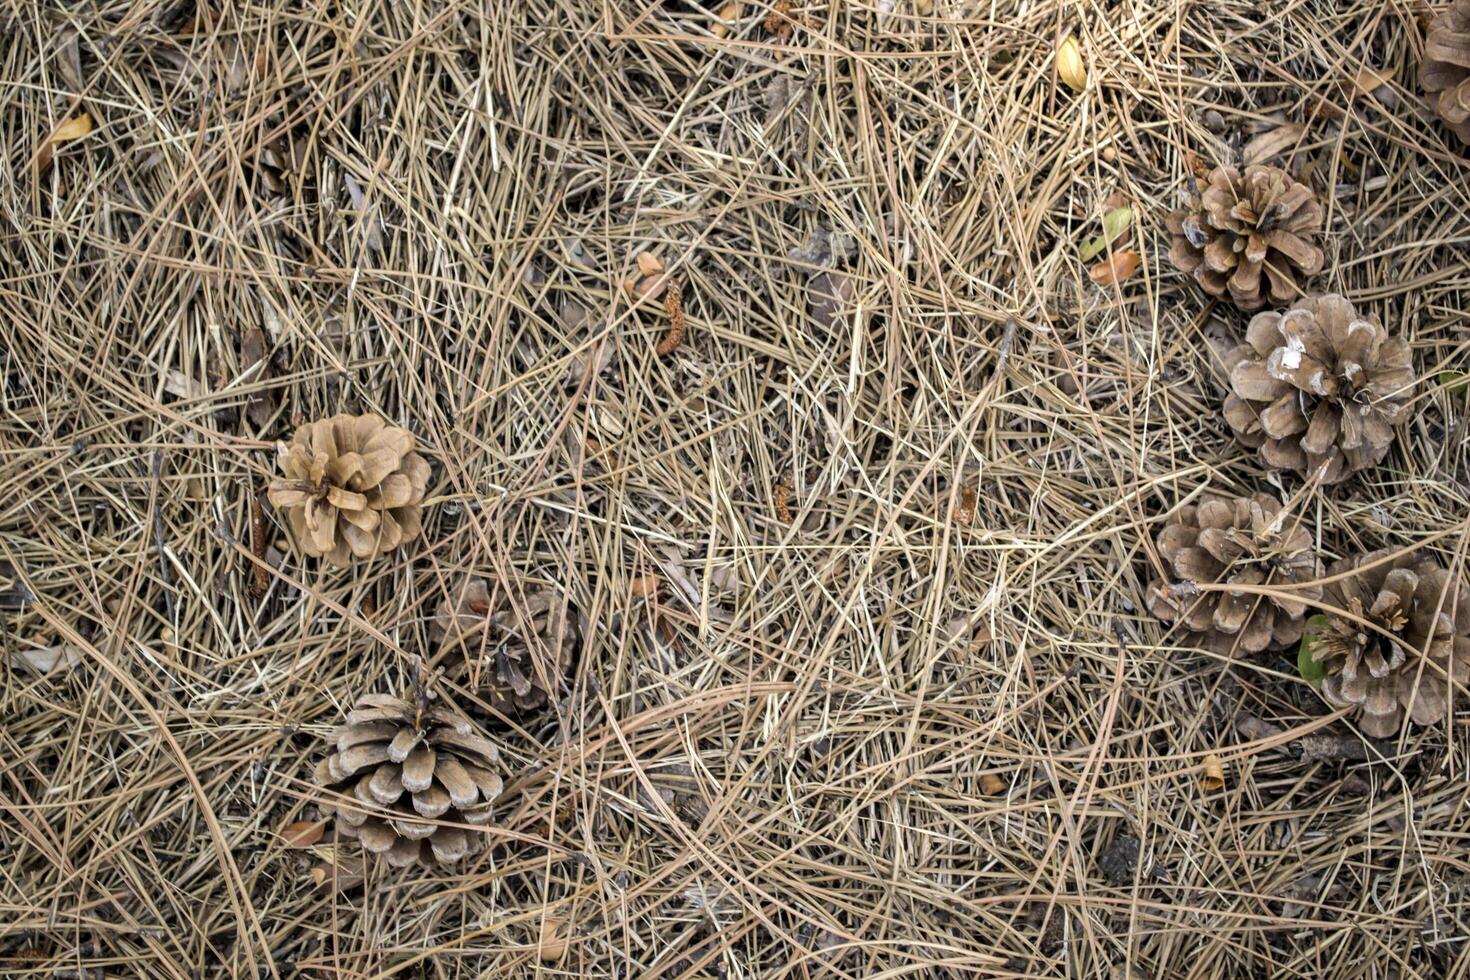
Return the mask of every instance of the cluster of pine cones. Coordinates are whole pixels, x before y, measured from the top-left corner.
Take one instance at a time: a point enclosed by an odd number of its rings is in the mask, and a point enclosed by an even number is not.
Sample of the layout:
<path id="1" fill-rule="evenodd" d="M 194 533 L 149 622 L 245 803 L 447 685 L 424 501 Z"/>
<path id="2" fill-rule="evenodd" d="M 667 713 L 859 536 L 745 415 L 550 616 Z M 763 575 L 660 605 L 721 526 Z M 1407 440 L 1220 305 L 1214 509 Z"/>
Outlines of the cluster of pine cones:
<path id="1" fill-rule="evenodd" d="M 1380 551 L 1339 560 L 1324 570 L 1302 512 L 1264 493 L 1235 498 L 1206 495 L 1179 508 L 1154 541 L 1164 576 L 1149 585 L 1146 604 L 1154 616 L 1184 629 L 1191 643 L 1229 657 L 1298 647 L 1303 676 L 1319 678 L 1324 699 L 1343 709 L 1369 737 L 1388 737 L 1407 722 L 1430 724 L 1447 716 L 1453 686 L 1470 680 L 1470 590 L 1427 554 Z M 1183 208 L 1167 217 L 1171 262 L 1208 293 L 1254 314 L 1241 343 L 1224 356 L 1229 388 L 1222 412 L 1235 437 L 1269 469 L 1295 472 L 1311 485 L 1335 485 L 1376 466 L 1387 456 L 1397 426 L 1412 415 L 1415 377 L 1409 344 L 1340 295 L 1309 295 L 1305 285 L 1325 266 L 1319 239 L 1325 212 L 1313 190 L 1278 167 L 1255 165 L 1243 169 L 1219 165 L 1186 194 Z M 1430 25 L 1420 77 L 1437 111 L 1460 138 L 1470 144 L 1470 0 L 1457 0 Z M 1316 605 L 1324 612 L 1308 621 L 1307 611 Z"/>
<path id="2" fill-rule="evenodd" d="M 434 683 L 418 684 L 408 698 L 370 692 L 361 697 L 332 738 L 333 751 L 316 767 L 325 810 L 335 815 L 336 832 L 395 865 L 453 862 L 476 851 L 503 785 L 498 749 L 481 723 L 445 698 L 440 678 L 472 692 L 485 717 L 523 718 L 557 700 L 571 674 L 580 632 L 564 601 L 548 589 L 528 585 L 516 596 L 492 579 L 466 575 L 438 608 L 430 633 L 438 648 L 429 659 L 441 671 Z M 268 487 L 268 500 L 282 514 L 302 552 L 341 567 L 383 555 L 416 541 L 422 534 L 422 507 L 430 477 L 430 466 L 417 451 L 414 434 L 371 415 L 342 415 L 301 425 L 290 442 L 277 448 L 281 475 Z"/>

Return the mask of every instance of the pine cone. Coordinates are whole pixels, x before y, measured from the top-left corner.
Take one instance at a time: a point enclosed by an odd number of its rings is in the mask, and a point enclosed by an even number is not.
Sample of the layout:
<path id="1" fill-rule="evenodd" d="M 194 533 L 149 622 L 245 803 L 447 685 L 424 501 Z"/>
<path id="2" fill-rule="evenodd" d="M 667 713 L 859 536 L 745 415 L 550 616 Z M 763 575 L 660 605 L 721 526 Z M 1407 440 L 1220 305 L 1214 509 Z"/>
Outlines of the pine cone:
<path id="1" fill-rule="evenodd" d="M 1259 493 L 1249 497 L 1231 498 L 1204 495 L 1199 504 L 1182 507 L 1176 521 L 1165 526 L 1157 537 L 1157 549 L 1172 577 L 1172 582 L 1155 581 L 1147 591 L 1149 611 L 1167 623 L 1182 620 L 1197 642 L 1221 654 L 1281 649 L 1297 642 L 1302 635 L 1306 605 L 1320 598 L 1321 587 L 1290 588 L 1286 595 L 1198 591 L 1198 586 L 1223 582 L 1231 585 L 1287 587 L 1316 580 L 1322 571 L 1309 532 L 1292 522 L 1276 499 Z"/>
<path id="2" fill-rule="evenodd" d="M 1205 191 L 1186 195 L 1185 208 L 1170 215 L 1165 223 L 1173 238 L 1169 259 L 1178 269 L 1192 275 L 1205 291 L 1216 296 L 1227 296 L 1242 310 L 1257 310 L 1270 300 L 1284 304 L 1301 297 L 1303 280 L 1322 271 L 1324 255 L 1312 240 L 1322 231 L 1323 211 L 1312 190 L 1279 168 L 1252 164 L 1243 175 L 1232 166 L 1217 166 L 1209 175 Z"/>
<path id="3" fill-rule="evenodd" d="M 1268 467 L 1291 469 L 1308 478 L 1325 464 L 1323 483 L 1334 484 L 1383 460 L 1393 437 L 1392 426 L 1408 418 L 1414 377 L 1409 346 L 1402 338 L 1392 338 L 1376 320 L 1360 318 L 1349 301 L 1337 294 L 1305 299 L 1283 313 L 1267 312 L 1256 315 L 1247 328 L 1247 342 L 1225 355 L 1232 393 L 1225 399 L 1224 414 L 1239 441 L 1256 450 Z"/>
<path id="4" fill-rule="evenodd" d="M 390 865 L 401 867 L 417 861 L 451 863 L 478 849 L 479 836 L 452 824 L 482 825 L 491 819 L 491 806 L 502 790 L 498 750 L 464 715 L 442 702 L 423 700 L 416 704 L 387 694 L 363 695 L 335 735 L 336 750 L 317 766 L 316 782 L 361 803 L 360 807 L 349 801 L 334 804 L 339 835 L 358 838 L 369 852 L 384 855 Z"/>
<path id="5" fill-rule="evenodd" d="M 498 589 L 493 598 L 486 580 L 468 577 L 436 613 L 434 631 L 443 649 L 457 647 L 466 665 L 479 663 L 480 692 L 495 710 L 513 715 L 537 710 L 555 697 L 564 679 L 570 675 L 579 636 L 570 617 L 563 626 L 558 615 L 560 604 L 551 592 L 534 586 L 527 589 L 518 617 L 505 592 Z"/>
<path id="6" fill-rule="evenodd" d="M 1453 0 L 1430 24 L 1426 38 L 1423 58 L 1420 68 L 1420 82 L 1437 113 L 1464 143 L 1470 144 L 1470 0 Z"/>
<path id="7" fill-rule="evenodd" d="M 1450 691 L 1447 676 L 1463 686 L 1470 678 L 1470 591 L 1430 558 L 1412 554 L 1368 568 L 1390 553 L 1385 550 L 1333 563 L 1328 576 L 1363 569 L 1358 573 L 1326 585 L 1324 604 L 1349 613 L 1392 635 L 1394 639 L 1333 612 L 1312 648 L 1312 658 L 1326 668 L 1321 690 L 1326 701 L 1337 707 L 1357 707 L 1353 716 L 1364 733 L 1372 737 L 1387 737 L 1399 731 L 1406 717 L 1423 726 L 1445 717 Z"/>
<path id="8" fill-rule="evenodd" d="M 272 481 L 268 494 L 271 504 L 285 512 L 297 541 L 307 554 L 324 558 L 340 568 L 348 565 L 352 556 L 363 559 L 387 553 L 421 534 L 420 506 L 431 474 L 428 463 L 414 451 L 415 437 L 405 429 L 388 426 L 376 415 L 351 416 L 344 414 L 300 426 L 289 444 L 277 444 L 278 460 L 285 476 Z"/>

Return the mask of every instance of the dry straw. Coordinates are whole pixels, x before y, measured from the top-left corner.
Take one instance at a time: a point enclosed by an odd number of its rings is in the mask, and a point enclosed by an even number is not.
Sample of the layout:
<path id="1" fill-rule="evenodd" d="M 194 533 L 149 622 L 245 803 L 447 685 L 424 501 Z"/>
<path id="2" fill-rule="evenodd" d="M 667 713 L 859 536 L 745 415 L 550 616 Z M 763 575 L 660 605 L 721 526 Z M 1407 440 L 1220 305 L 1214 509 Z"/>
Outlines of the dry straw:
<path id="1" fill-rule="evenodd" d="M 1421 547 L 1462 575 L 1470 504 L 1465 394 L 1436 375 L 1465 370 L 1467 170 L 1459 142 L 1417 98 L 1418 8 L 1356 1 L 1077 4 L 808 0 L 766 31 L 767 4 L 747 0 L 719 32 L 710 5 L 679 0 L 169 4 L 100 1 L 0 9 L 0 298 L 0 559 L 36 601 L 7 586 L 0 673 L 0 973 L 17 976 L 486 977 L 1459 976 L 1469 956 L 1465 715 L 1366 744 L 1296 676 L 1290 653 L 1256 662 L 1200 650 L 1144 610 L 1145 586 L 1162 572 L 1151 542 L 1179 505 L 1204 493 L 1300 492 L 1295 475 L 1270 476 L 1221 423 L 1226 353 L 1245 325 L 1169 267 L 1163 216 L 1179 205 L 1193 159 L 1223 163 L 1286 122 L 1306 127 L 1272 158 L 1324 194 L 1324 288 L 1343 293 L 1410 343 L 1418 382 L 1414 411 L 1380 464 L 1345 487 L 1311 488 L 1297 509 L 1328 561 L 1380 547 Z M 444 871 L 366 864 L 320 822 L 311 776 L 324 739 L 363 692 L 404 690 L 424 668 L 433 613 L 467 574 L 560 593 L 582 617 L 576 674 L 564 696 L 530 718 L 490 718 L 464 684 L 447 688 L 495 734 L 507 777 L 482 849 Z M 276 512 L 252 550 L 251 509 L 298 422 L 371 411 L 411 431 L 433 470 L 421 536 L 396 553 L 341 570 L 297 555 Z M 688 331 L 675 356 L 658 357 L 659 304 L 630 304 L 620 280 L 643 250 L 664 255 L 686 280 Z M 1133 212 L 1137 268 L 1094 281 L 1078 254 L 1119 193 Z M 1068 33 L 1089 71 L 1079 94 L 1048 69 Z M 840 300 L 814 319 L 809 278 L 841 272 Z M 83 112 L 96 126 L 33 165 L 49 136 Z M 770 489 L 784 480 L 796 521 L 777 519 Z M 960 487 L 976 491 L 970 523 L 951 519 Z M 852 247 L 810 250 L 818 226 Z M 1388 80 L 1359 92 L 1363 65 Z M 1229 779 L 1199 782 L 1214 758 Z"/>

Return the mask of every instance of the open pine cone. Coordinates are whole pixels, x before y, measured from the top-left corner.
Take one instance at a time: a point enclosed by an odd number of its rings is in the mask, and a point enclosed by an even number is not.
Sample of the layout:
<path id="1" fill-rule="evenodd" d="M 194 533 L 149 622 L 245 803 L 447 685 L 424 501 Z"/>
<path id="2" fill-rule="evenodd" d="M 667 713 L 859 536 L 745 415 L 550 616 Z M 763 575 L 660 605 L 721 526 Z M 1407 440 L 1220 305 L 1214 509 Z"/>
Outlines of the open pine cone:
<path id="1" fill-rule="evenodd" d="M 1389 337 L 1386 329 L 1374 319 L 1360 318 L 1349 301 L 1337 294 L 1305 299 L 1283 313 L 1257 313 L 1247 328 L 1247 343 L 1234 348 L 1225 357 L 1232 392 L 1224 402 L 1224 414 L 1238 440 L 1256 450 L 1269 467 L 1294 470 L 1308 478 L 1325 465 L 1323 484 L 1334 484 L 1384 459 L 1393 437 L 1392 426 L 1408 418 L 1414 378 L 1410 348 L 1403 339 Z"/>
<path id="2" fill-rule="evenodd" d="M 1335 707 L 1357 707 L 1353 716 L 1365 735 L 1385 738 L 1399 731 L 1406 717 L 1423 726 L 1445 717 L 1451 689 L 1447 677 L 1464 686 L 1470 679 L 1470 589 L 1456 581 L 1432 559 L 1413 554 L 1374 565 L 1390 552 L 1380 551 L 1337 562 L 1329 570 L 1329 576 L 1360 569 L 1359 573 L 1326 585 L 1324 603 L 1384 630 L 1390 636 L 1333 612 L 1312 647 L 1312 658 L 1326 669 L 1321 688 L 1324 698 Z"/>
<path id="3" fill-rule="evenodd" d="M 1464 143 L 1470 144 L 1470 0 L 1453 0 L 1431 23 L 1425 41 L 1424 53 L 1420 68 L 1420 82 L 1436 112 Z"/>
<path id="4" fill-rule="evenodd" d="M 1167 524 L 1158 534 L 1157 547 L 1172 580 L 1152 582 L 1146 595 L 1149 610 L 1170 624 L 1182 620 L 1198 643 L 1222 654 L 1280 649 L 1296 643 L 1302 636 L 1306 606 L 1321 597 L 1321 586 L 1291 588 L 1283 595 L 1198 591 L 1200 585 L 1223 583 L 1231 585 L 1289 587 L 1318 579 L 1321 568 L 1309 532 L 1292 522 L 1276 499 L 1261 493 L 1242 498 L 1202 497 L 1199 504 L 1182 507 L 1176 521 Z"/>
<path id="5" fill-rule="evenodd" d="M 527 588 L 519 617 L 505 592 L 499 589 L 493 597 L 485 579 L 466 578 L 436 614 L 434 629 L 442 649 L 457 648 L 469 675 L 468 665 L 479 664 L 479 692 L 495 710 L 514 715 L 537 710 L 554 698 L 571 671 L 578 638 L 576 626 L 570 618 L 563 624 L 559 614 L 562 606 L 550 591 L 533 586 Z"/>
<path id="6" fill-rule="evenodd" d="M 390 865 L 404 867 L 417 861 L 451 863 L 478 849 L 479 836 L 453 824 L 485 825 L 491 818 L 491 805 L 503 789 L 496 746 L 480 734 L 463 714 L 443 703 L 422 699 L 416 703 L 380 693 L 362 696 L 335 735 L 335 751 L 317 766 L 316 782 L 356 801 L 332 802 L 339 835 L 358 838 L 367 851 L 383 855 Z"/>
<path id="7" fill-rule="evenodd" d="M 278 460 L 285 475 L 271 482 L 268 495 L 271 504 L 285 513 L 298 543 L 307 554 L 325 558 L 333 564 L 345 568 L 353 556 L 364 559 L 389 552 L 421 534 L 420 508 L 430 476 L 429 464 L 415 451 L 415 437 L 405 429 L 388 426 L 376 415 L 351 416 L 344 414 L 300 426 L 289 444 L 278 444 Z"/>
<path id="8" fill-rule="evenodd" d="M 1282 305 L 1300 297 L 1304 280 L 1321 272 L 1325 256 L 1312 241 L 1322 230 L 1323 210 L 1312 190 L 1279 168 L 1261 165 L 1247 166 L 1243 176 L 1235 167 L 1217 166 L 1209 175 L 1203 192 L 1187 194 L 1184 208 L 1169 215 L 1165 224 L 1173 237 L 1169 258 L 1178 269 L 1192 275 L 1205 291 L 1216 296 L 1228 296 L 1240 310 L 1257 310 L 1270 300 Z"/>

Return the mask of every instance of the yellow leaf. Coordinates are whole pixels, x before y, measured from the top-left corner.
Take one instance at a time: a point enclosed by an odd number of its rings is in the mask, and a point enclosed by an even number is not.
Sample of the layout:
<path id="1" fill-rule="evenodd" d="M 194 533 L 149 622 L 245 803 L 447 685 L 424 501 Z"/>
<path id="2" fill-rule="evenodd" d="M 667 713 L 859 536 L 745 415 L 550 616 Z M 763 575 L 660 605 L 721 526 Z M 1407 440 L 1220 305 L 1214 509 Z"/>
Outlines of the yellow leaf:
<path id="1" fill-rule="evenodd" d="M 84 137 L 92 131 L 94 127 L 93 120 L 89 113 L 83 112 L 62 122 L 48 138 L 50 142 L 58 143 L 70 141 Z"/>
<path id="2" fill-rule="evenodd" d="M 1202 761 L 1198 778 L 1200 787 L 1207 792 L 1219 791 L 1225 784 L 1224 770 L 1222 762 L 1218 756 L 1212 753 L 1206 756 Z"/>
<path id="3" fill-rule="evenodd" d="M 93 120 L 89 113 L 83 112 L 64 121 L 48 136 L 39 144 L 34 159 L 34 165 L 37 175 L 44 174 L 50 167 L 53 161 L 56 145 L 62 143 L 82 138 L 93 130 Z"/>
<path id="4" fill-rule="evenodd" d="M 1059 45 L 1056 52 L 1056 69 L 1061 80 L 1076 92 L 1081 93 L 1085 90 L 1088 78 L 1088 71 L 1079 45 L 1073 36 L 1067 35 Z"/>

